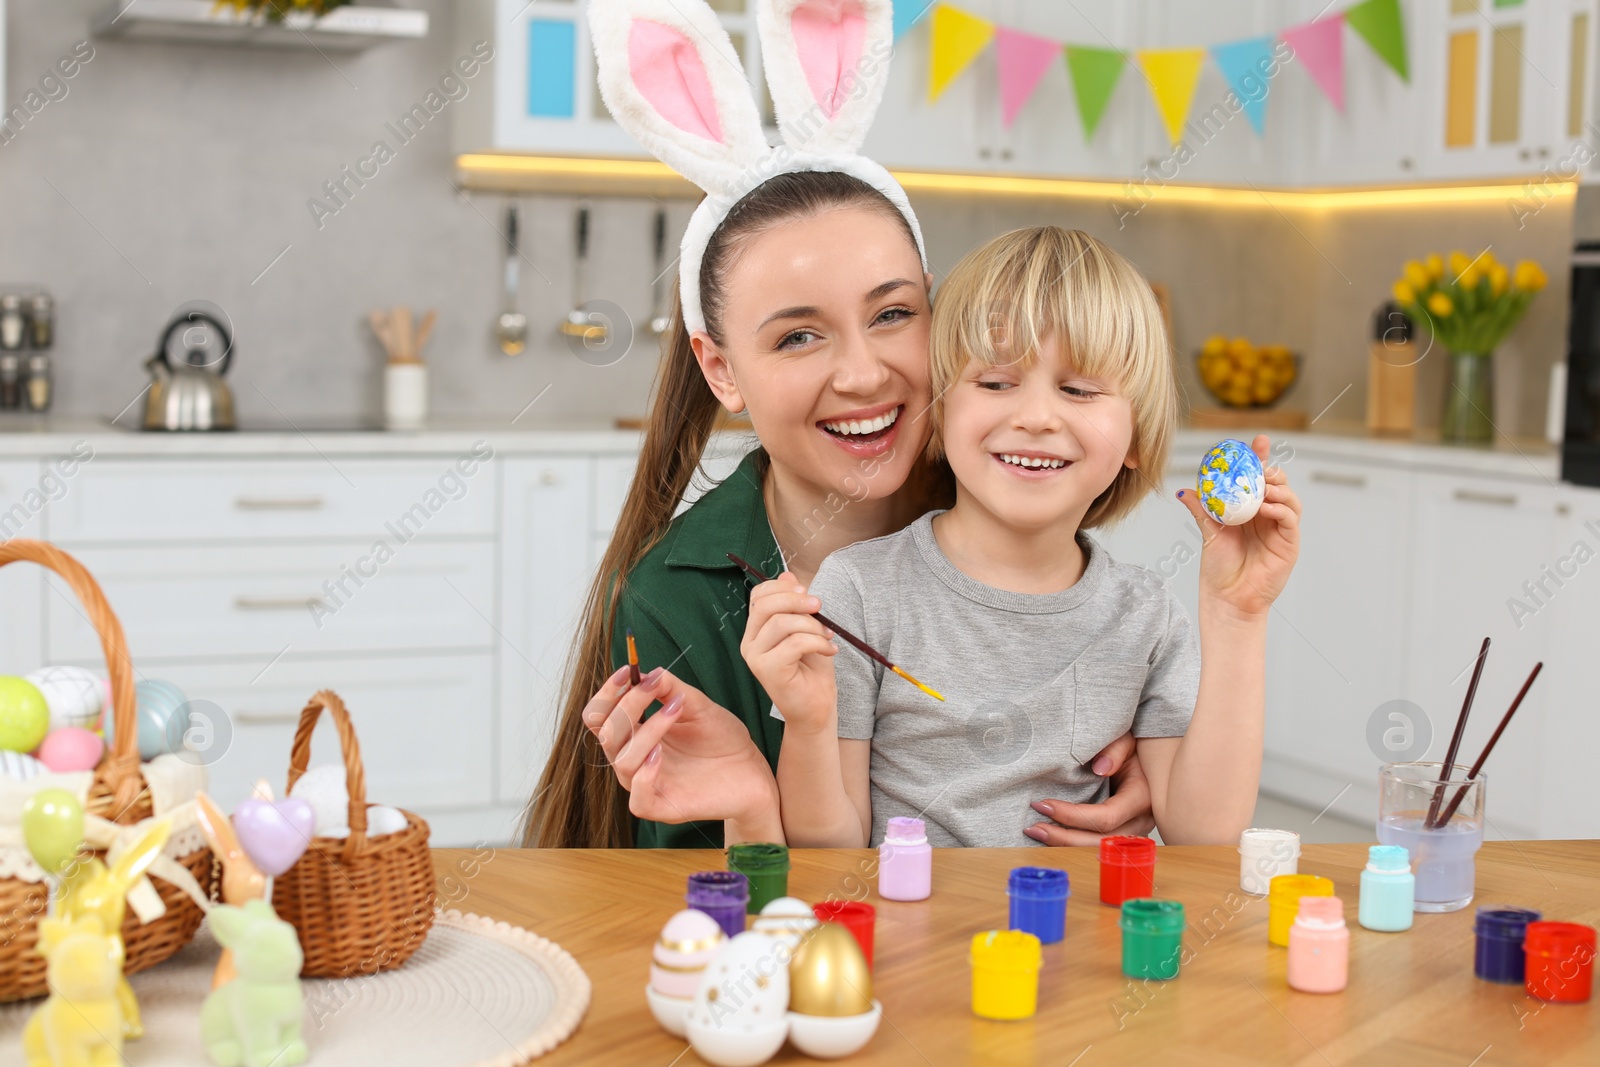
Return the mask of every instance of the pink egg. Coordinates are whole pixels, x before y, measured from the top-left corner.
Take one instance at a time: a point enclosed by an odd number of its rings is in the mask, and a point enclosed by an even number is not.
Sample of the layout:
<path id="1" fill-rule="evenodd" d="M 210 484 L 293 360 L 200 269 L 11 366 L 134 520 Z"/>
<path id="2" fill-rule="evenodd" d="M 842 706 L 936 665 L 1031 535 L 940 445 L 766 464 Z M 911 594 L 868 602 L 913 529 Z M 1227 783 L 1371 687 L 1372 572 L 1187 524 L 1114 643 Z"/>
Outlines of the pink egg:
<path id="1" fill-rule="evenodd" d="M 53 772 L 69 772 L 91 770 L 99 763 L 104 750 L 104 742 L 100 736 L 89 730 L 77 727 L 62 727 L 50 732 L 35 754 L 37 759 Z"/>

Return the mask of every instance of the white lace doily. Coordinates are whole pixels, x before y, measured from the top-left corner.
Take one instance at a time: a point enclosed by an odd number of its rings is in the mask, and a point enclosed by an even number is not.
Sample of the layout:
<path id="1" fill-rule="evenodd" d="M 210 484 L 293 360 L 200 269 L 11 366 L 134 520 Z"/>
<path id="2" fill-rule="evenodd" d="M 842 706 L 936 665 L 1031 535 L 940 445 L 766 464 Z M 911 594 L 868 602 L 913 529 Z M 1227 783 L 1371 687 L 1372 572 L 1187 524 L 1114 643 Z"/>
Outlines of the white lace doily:
<path id="1" fill-rule="evenodd" d="M 307 1065 L 369 1063 L 397 1067 L 514 1067 L 544 1054 L 572 1035 L 591 1000 L 590 980 L 570 954 L 556 944 L 519 927 L 453 910 L 439 913 L 425 942 L 402 967 L 370 977 L 301 980 L 305 1004 L 303 1036 L 309 1050 Z M 130 977 L 143 1014 L 147 1036 L 124 1045 L 122 1061 L 131 1067 L 212 1067 L 200 1041 L 199 1015 L 220 950 L 205 924 L 191 943 L 166 962 Z M 22 1030 L 29 1015 L 43 1000 L 0 1005 L 0 1062 L 20 1047 Z"/>

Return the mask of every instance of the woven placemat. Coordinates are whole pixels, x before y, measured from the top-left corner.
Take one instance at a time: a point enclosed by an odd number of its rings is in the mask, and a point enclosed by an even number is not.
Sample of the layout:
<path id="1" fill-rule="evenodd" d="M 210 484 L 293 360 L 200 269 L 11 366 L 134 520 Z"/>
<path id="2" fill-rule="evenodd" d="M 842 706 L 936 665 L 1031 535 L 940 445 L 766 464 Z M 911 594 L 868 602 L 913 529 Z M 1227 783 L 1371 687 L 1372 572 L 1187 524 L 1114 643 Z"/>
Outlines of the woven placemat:
<path id="1" fill-rule="evenodd" d="M 556 944 L 519 927 L 452 910 L 439 913 L 425 942 L 404 966 L 367 978 L 302 980 L 305 1008 L 303 1037 L 309 1048 L 308 1065 L 382 1064 L 386 1067 L 514 1067 L 541 1056 L 571 1035 L 589 1006 L 591 981 L 570 954 Z M 220 950 L 205 924 L 193 941 L 164 963 L 129 978 L 142 1007 L 147 1036 L 124 1045 L 123 1061 L 131 1067 L 212 1067 L 200 1041 L 198 1018 Z M 21 1034 L 28 1017 L 42 999 L 0 1006 L 0 1063 L 20 1062 Z"/>

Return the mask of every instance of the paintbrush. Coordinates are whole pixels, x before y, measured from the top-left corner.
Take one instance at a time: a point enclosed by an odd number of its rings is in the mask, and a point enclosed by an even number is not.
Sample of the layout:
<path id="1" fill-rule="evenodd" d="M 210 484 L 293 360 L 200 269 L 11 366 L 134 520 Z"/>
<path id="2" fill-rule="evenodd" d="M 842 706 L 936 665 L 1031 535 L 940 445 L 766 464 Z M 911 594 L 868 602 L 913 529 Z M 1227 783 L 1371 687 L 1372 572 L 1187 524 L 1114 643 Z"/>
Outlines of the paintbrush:
<path id="1" fill-rule="evenodd" d="M 945 699 L 941 694 L 920 681 L 862 640 L 829 619 L 820 612 L 815 612 L 812 617 L 867 656 L 931 696 L 941 701 Z M 727 553 L 728 558 L 759 584 L 769 580 L 757 569 L 733 553 Z"/>
<path id="2" fill-rule="evenodd" d="M 626 632 L 626 643 L 628 654 L 629 678 L 631 686 L 636 687 L 640 685 L 641 681 L 638 652 L 634 636 L 630 628 Z"/>

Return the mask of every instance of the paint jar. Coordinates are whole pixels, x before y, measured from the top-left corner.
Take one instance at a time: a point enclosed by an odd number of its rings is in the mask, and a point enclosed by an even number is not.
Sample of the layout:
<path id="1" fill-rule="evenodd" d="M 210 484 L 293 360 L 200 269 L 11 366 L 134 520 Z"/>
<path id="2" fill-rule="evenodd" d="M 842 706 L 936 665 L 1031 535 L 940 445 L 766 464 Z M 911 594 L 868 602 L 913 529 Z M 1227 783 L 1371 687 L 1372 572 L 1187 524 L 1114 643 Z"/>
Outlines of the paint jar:
<path id="1" fill-rule="evenodd" d="M 1147 837 L 1125 836 L 1102 837 L 1099 850 L 1100 870 L 1100 898 L 1102 903 L 1113 906 L 1121 906 L 1128 899 L 1154 896 L 1155 841 Z"/>
<path id="2" fill-rule="evenodd" d="M 1268 898 L 1269 902 L 1268 940 L 1271 944 L 1287 947 L 1290 928 L 1298 911 L 1300 898 L 1307 896 L 1334 896 L 1334 886 L 1331 880 L 1324 877 L 1306 874 L 1276 876 L 1270 882 Z"/>
<path id="3" fill-rule="evenodd" d="M 831 900 L 813 904 L 813 913 L 819 921 L 837 923 L 845 927 L 855 938 L 860 946 L 869 970 L 873 964 L 873 951 L 875 939 L 875 907 L 864 902 Z"/>
<path id="4" fill-rule="evenodd" d="M 1042 953 L 1039 939 L 1026 931 L 983 931 L 972 938 L 970 949 L 972 972 L 972 1011 L 979 1017 L 997 1020 L 1025 1019 L 1034 1015 L 1037 1007 L 1038 977 L 1042 961 Z"/>
<path id="5" fill-rule="evenodd" d="M 731 938 L 745 931 L 746 910 L 749 897 L 749 884 L 745 875 L 735 871 L 706 871 L 688 875 L 686 902 L 689 908 L 704 912 L 714 919 L 727 937 Z"/>
<path id="6" fill-rule="evenodd" d="M 1067 872 L 1058 869 L 1037 867 L 1019 867 L 1010 872 L 1008 885 L 1010 928 L 1034 934 L 1042 944 L 1053 944 L 1063 940 L 1066 906 L 1070 890 Z"/>
<path id="7" fill-rule="evenodd" d="M 1350 934 L 1344 919 L 1342 901 L 1336 896 L 1302 896 L 1288 936 L 1287 982 L 1291 988 L 1310 993 L 1330 993 L 1342 991 L 1347 986 Z"/>
<path id="8" fill-rule="evenodd" d="M 1184 905 L 1180 902 L 1143 897 L 1126 900 L 1121 907 L 1120 925 L 1122 932 L 1122 971 L 1129 978 L 1163 980 L 1176 978 L 1179 972 L 1182 934 L 1185 924 Z"/>
<path id="9" fill-rule="evenodd" d="M 1383 932 L 1396 932 L 1409 929 L 1413 926 L 1415 878 L 1410 869 L 1409 856 L 1404 847 L 1391 845 L 1370 846 L 1368 864 L 1361 874 L 1357 921 L 1365 928 Z"/>
<path id="10" fill-rule="evenodd" d="M 784 845 L 771 843 L 745 843 L 730 846 L 727 850 L 728 869 L 745 875 L 749 884 L 748 914 L 757 915 L 770 901 L 787 896 L 787 877 L 790 865 L 789 849 Z"/>
<path id="11" fill-rule="evenodd" d="M 1300 836 L 1292 831 L 1262 828 L 1250 828 L 1242 832 L 1238 849 L 1240 856 L 1240 888 L 1242 892 L 1260 896 L 1267 895 L 1271 878 L 1281 874 L 1297 874 L 1300 851 Z"/>
<path id="12" fill-rule="evenodd" d="M 1535 921 L 1528 924 L 1525 935 L 1525 989 L 1527 994 L 1543 1001 L 1566 1003 L 1588 1002 L 1592 994 L 1593 968 L 1596 951 L 1596 930 L 1591 926 L 1566 922 Z"/>
<path id="13" fill-rule="evenodd" d="M 925 824 L 921 818 L 893 817 L 887 821 L 885 840 L 879 846 L 878 894 L 887 900 L 912 901 L 927 899 L 931 891 L 932 849 L 927 840 Z"/>
<path id="14" fill-rule="evenodd" d="M 1525 981 L 1525 935 L 1528 924 L 1542 920 L 1542 914 L 1535 910 L 1493 904 L 1481 906 L 1477 911 L 1474 927 L 1476 936 L 1474 969 L 1477 977 L 1486 981 L 1521 984 Z"/>

